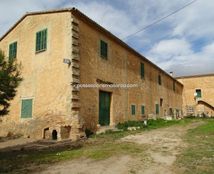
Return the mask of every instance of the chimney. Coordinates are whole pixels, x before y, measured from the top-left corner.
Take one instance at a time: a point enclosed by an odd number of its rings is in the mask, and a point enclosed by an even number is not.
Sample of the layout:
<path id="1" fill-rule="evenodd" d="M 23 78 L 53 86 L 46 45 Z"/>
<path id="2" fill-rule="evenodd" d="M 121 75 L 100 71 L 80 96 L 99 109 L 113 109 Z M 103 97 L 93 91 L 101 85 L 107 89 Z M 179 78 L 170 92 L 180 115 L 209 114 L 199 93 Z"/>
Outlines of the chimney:
<path id="1" fill-rule="evenodd" d="M 170 74 L 173 78 L 173 72 L 171 70 Z"/>

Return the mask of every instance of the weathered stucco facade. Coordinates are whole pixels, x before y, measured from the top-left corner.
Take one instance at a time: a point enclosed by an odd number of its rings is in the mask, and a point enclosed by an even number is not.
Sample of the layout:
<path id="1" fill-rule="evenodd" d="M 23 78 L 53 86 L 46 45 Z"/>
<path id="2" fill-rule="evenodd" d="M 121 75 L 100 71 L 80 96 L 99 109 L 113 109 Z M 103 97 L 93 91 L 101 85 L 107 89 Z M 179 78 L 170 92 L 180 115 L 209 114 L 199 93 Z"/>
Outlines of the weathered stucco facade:
<path id="1" fill-rule="evenodd" d="M 184 115 L 190 115 L 201 116 L 205 115 L 210 116 L 214 116 L 214 74 L 208 74 L 206 75 L 186 76 L 177 78 L 184 86 L 183 93 L 182 98 L 183 96 L 183 107 Z M 201 95 L 197 96 L 197 92 L 201 93 L 199 94 Z"/>
<path id="2" fill-rule="evenodd" d="M 35 138 L 50 138 L 54 130 L 58 133 L 58 139 L 70 138 L 75 139 L 79 137 L 82 130 L 87 128 L 96 132 L 100 124 L 102 104 L 100 95 L 107 94 L 109 102 L 109 125 L 112 125 L 129 120 L 142 120 L 146 118 L 154 118 L 172 116 L 172 117 L 181 116 L 182 102 L 182 95 L 183 85 L 107 31 L 75 9 L 64 9 L 64 10 L 34 13 L 27 14 L 10 29 L 0 40 L 0 47 L 8 57 L 9 44 L 17 41 L 17 61 L 22 63 L 22 75 L 24 79 L 17 91 L 17 95 L 11 103 L 10 111 L 9 115 L 2 117 L 0 125 L 1 125 L 0 136 L 4 136 L 9 132 L 18 133 Z M 47 48 L 40 52 L 35 52 L 36 32 L 47 28 Z M 95 88 L 75 88 L 79 84 L 133 84 L 138 85 L 132 88 L 108 88 L 99 86 Z M 22 99 L 32 99 L 32 118 L 21 118 Z M 107 57 L 103 59 L 100 53 L 100 40 L 107 42 Z M 142 75 L 141 64 L 143 64 L 143 78 Z"/>

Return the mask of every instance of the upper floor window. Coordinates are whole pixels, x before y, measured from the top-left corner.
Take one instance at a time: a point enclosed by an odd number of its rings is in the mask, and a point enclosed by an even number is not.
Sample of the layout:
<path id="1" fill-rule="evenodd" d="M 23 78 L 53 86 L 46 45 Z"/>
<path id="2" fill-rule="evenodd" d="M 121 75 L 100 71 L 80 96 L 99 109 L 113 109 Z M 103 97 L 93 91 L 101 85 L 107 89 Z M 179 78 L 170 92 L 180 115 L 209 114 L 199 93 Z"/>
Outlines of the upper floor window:
<path id="1" fill-rule="evenodd" d="M 173 81 L 173 91 L 175 91 L 175 81 Z"/>
<path id="2" fill-rule="evenodd" d="M 158 75 L 158 84 L 161 85 L 162 83 L 161 75 Z"/>
<path id="3" fill-rule="evenodd" d="M 140 71 L 141 77 L 142 80 L 144 77 L 144 63 L 141 63 Z"/>
<path id="4" fill-rule="evenodd" d="M 43 29 L 45 30 L 42 30 L 36 33 L 36 52 L 38 52 L 45 51 L 47 48 L 47 29 Z"/>
<path id="5" fill-rule="evenodd" d="M 196 92 L 197 96 L 195 97 L 200 98 L 202 97 L 201 89 L 196 89 Z"/>
<path id="6" fill-rule="evenodd" d="M 108 57 L 108 45 L 105 41 L 101 40 L 100 41 L 100 56 L 105 59 L 109 58 Z"/>
<path id="7" fill-rule="evenodd" d="M 9 47 L 9 61 L 11 61 L 15 59 L 17 55 L 17 42 L 14 42 L 10 44 Z"/>

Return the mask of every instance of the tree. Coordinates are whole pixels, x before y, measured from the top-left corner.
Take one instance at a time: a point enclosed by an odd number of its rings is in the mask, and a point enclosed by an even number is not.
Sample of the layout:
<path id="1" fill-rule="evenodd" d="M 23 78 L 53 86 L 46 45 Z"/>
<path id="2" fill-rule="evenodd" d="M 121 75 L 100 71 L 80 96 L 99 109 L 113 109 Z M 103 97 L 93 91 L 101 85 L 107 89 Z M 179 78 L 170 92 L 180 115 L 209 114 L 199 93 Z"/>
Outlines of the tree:
<path id="1" fill-rule="evenodd" d="M 21 67 L 22 66 L 15 61 L 17 60 L 7 60 L 2 50 L 0 50 L 0 116 L 6 115 L 9 111 L 10 101 L 15 97 L 16 93 L 16 89 L 19 85 L 22 80 L 20 71 Z"/>

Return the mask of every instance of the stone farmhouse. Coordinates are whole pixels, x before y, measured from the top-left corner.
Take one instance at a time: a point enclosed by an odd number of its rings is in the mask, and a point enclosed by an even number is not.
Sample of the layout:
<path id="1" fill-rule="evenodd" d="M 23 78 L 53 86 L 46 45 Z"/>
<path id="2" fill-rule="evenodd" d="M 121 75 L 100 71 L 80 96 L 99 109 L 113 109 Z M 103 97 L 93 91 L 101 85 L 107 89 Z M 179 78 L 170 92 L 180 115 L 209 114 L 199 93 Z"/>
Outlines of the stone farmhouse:
<path id="1" fill-rule="evenodd" d="M 16 97 L 11 102 L 10 111 L 8 115 L 0 118 L 0 136 L 5 136 L 8 132 L 24 134 L 24 136 L 39 139 L 70 139 L 74 140 L 80 138 L 85 129 L 95 131 L 99 130 L 101 126 L 113 126 L 120 122 L 131 120 L 142 120 L 150 118 L 163 118 L 170 117 L 174 118 L 182 116 L 182 111 L 184 99 L 182 94 L 186 89 L 182 83 L 186 84 L 186 80 L 180 79 L 177 80 L 144 57 L 108 31 L 90 19 L 76 8 L 58 10 L 28 13 L 23 16 L 12 28 L 0 38 L 0 47 L 4 52 L 8 59 L 14 59 L 22 64 L 22 76 L 24 79 L 18 88 Z M 119 84 L 124 85 L 134 85 L 131 87 L 114 87 Z M 86 87 L 87 83 L 95 86 L 93 87 Z"/>
<path id="2" fill-rule="evenodd" d="M 214 116 L 214 74 L 207 74 L 203 75 L 187 76 L 182 77 L 178 77 L 177 80 L 181 82 L 184 85 L 182 97 L 183 97 L 183 114 L 185 115 L 204 116 L 210 116 L 208 117 Z"/>

